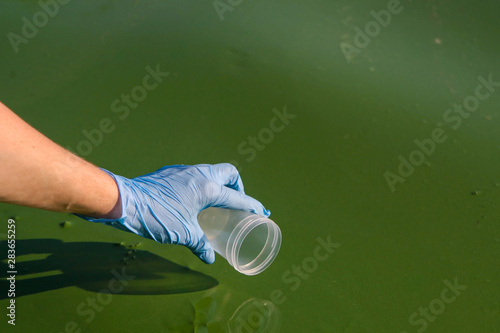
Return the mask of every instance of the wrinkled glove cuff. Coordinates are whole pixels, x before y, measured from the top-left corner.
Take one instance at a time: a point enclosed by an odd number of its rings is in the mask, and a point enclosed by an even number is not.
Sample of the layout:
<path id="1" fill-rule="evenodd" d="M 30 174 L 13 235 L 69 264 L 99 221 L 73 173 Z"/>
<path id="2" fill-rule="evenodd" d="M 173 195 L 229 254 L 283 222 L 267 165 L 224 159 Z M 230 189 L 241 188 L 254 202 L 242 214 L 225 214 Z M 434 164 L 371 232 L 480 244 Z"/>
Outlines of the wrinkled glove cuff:
<path id="1" fill-rule="evenodd" d="M 124 192 L 122 180 L 118 178 L 125 178 L 114 174 L 106 169 L 99 168 L 108 174 L 113 178 L 116 183 L 118 187 L 122 210 L 121 215 L 120 213 L 120 218 L 116 219 L 95 218 L 79 214 L 72 214 L 88 221 L 97 223 L 101 223 L 112 226 L 116 228 L 121 229 L 126 231 L 130 231 L 135 232 L 124 225 L 127 216 L 126 213 L 126 204 L 124 201 L 124 195 L 122 195 Z"/>
<path id="2" fill-rule="evenodd" d="M 114 227 L 121 230 L 130 232 L 155 241 L 161 243 L 177 243 L 179 238 L 177 232 L 170 233 L 168 229 L 154 213 L 150 209 L 142 198 L 143 193 L 141 189 L 133 184 L 133 180 L 115 174 L 105 169 L 100 169 L 109 174 L 115 181 L 118 186 L 122 209 L 120 218 L 116 219 L 110 219 L 94 218 L 82 215 L 74 214 L 77 216 L 91 222 L 100 223 Z"/>

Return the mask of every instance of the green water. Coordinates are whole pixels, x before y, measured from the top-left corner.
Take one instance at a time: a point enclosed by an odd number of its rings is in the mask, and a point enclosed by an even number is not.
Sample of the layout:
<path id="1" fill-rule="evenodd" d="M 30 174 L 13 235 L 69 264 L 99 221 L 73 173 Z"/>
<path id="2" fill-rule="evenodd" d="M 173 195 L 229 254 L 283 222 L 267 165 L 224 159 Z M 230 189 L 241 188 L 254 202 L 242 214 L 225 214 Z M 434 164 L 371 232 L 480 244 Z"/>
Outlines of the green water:
<path id="1" fill-rule="evenodd" d="M 184 248 L 158 244 L 108 227 L 97 225 L 66 215 L 0 204 L 0 234 L 6 239 L 8 218 L 15 217 L 17 233 L 16 327 L 7 324 L 7 283 L 1 281 L 1 332 L 227 332 L 418 332 L 500 332 L 500 212 L 497 205 L 500 199 L 500 86 L 455 128 L 442 118 L 448 108 L 474 94 L 481 76 L 500 82 L 499 43 L 500 5 L 493 1 L 403 1 L 390 23 L 347 60 L 339 43 L 354 45 L 355 31 L 374 19 L 369 12 L 386 9 L 390 1 L 244 0 L 220 19 L 211 1 L 70 1 L 15 52 L 7 33 L 22 34 L 23 15 L 29 19 L 41 9 L 36 1 L 3 0 L 0 5 L 0 99 L 39 130 L 63 146 L 84 152 L 89 161 L 127 177 L 142 175 L 165 165 L 229 162 L 238 164 L 248 193 L 264 202 L 284 234 L 280 255 L 268 270 L 252 278 L 238 273 L 219 255 L 214 265 L 205 265 Z M 418 148 L 414 140 L 426 141 L 439 128 L 447 137 L 426 160 L 392 190 L 383 175 L 388 171 L 398 175 L 399 154 L 406 158 Z M 158 67 L 168 75 L 134 107 L 115 101 L 142 84 L 148 68 Z M 83 130 L 94 131 L 106 117 L 111 127 L 96 144 L 84 143 Z M 130 279 L 123 289 L 114 285 L 115 294 L 101 294 L 124 266 Z M 285 122 L 273 120 L 285 107 L 290 117 Z M 326 252 L 318 240 L 335 243 Z M 8 264 L 4 259 L 0 275 L 5 278 Z M 6 242 L 1 242 L 2 258 L 6 258 Z M 447 286 L 456 282 L 461 287 L 454 292 Z M 62 229 L 59 223 L 71 220 L 71 225 Z M 248 136 L 260 138 L 252 144 Z"/>

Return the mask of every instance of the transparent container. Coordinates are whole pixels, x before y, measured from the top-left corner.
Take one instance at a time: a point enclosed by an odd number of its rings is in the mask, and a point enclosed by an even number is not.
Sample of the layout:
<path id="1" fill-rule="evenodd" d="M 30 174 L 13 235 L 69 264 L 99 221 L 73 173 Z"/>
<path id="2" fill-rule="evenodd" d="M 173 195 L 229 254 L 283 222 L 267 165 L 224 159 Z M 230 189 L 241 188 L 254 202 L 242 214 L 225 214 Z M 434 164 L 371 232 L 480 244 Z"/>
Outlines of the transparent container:
<path id="1" fill-rule="evenodd" d="M 227 260 L 230 265 L 240 272 L 246 275 L 255 275 L 260 273 L 269 267 L 278 254 L 281 244 L 281 232 L 278 226 L 271 220 L 262 216 L 250 213 L 244 211 L 211 207 L 204 210 L 198 215 L 198 221 L 200 226 L 207 236 L 214 250 Z"/>

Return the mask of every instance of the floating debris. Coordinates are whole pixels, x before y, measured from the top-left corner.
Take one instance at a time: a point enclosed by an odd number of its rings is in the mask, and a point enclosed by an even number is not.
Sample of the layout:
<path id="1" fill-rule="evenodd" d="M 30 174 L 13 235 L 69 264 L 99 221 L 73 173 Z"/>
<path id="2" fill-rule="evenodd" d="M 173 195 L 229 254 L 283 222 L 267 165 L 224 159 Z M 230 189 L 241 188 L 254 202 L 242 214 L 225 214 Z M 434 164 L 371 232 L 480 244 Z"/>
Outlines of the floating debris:
<path id="1" fill-rule="evenodd" d="M 60 223 L 59 222 L 59 226 L 62 228 L 67 228 L 71 227 L 72 223 L 69 221 L 64 221 Z"/>
<path id="2" fill-rule="evenodd" d="M 113 246 L 117 246 L 117 247 L 121 246 L 125 246 L 125 243 L 124 242 L 120 242 L 118 243 L 114 243 Z"/>
<path id="3" fill-rule="evenodd" d="M 471 194 L 472 195 L 476 196 L 481 194 L 481 191 L 479 190 L 474 190 L 476 191 L 472 191 Z"/>

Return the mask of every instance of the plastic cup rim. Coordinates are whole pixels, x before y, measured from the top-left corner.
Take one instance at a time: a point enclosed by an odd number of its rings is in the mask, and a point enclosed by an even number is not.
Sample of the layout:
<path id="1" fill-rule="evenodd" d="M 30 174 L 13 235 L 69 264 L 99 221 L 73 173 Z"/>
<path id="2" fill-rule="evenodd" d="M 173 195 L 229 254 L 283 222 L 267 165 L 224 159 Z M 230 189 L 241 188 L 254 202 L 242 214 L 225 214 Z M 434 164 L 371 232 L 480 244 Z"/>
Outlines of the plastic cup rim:
<path id="1" fill-rule="evenodd" d="M 237 271 L 246 275 L 257 275 L 269 267 L 276 257 L 279 251 L 281 243 L 281 232 L 279 226 L 273 221 L 265 217 L 250 215 L 242 220 L 233 231 L 229 237 L 228 243 L 233 245 L 225 250 L 231 264 Z M 243 265 L 239 265 L 237 258 L 238 258 L 241 247 L 247 235 L 254 229 L 263 224 L 267 225 L 268 229 L 268 237 L 271 232 L 273 237 L 272 236 L 271 244 L 266 243 L 258 255 L 251 261 Z M 245 266 L 248 266 L 253 263 L 261 256 L 263 251 L 269 247 L 272 249 L 268 255 L 263 259 L 261 263 L 250 269 L 246 269 Z"/>

